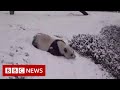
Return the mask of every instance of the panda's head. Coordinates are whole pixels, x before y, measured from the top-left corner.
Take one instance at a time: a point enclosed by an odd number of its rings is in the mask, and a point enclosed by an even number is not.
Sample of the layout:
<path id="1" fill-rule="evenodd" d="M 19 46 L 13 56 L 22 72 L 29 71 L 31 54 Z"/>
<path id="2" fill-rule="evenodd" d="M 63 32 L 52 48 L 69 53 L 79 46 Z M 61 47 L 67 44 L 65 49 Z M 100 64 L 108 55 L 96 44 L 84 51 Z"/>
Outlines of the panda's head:
<path id="1" fill-rule="evenodd" d="M 65 53 L 63 53 L 66 58 L 69 59 L 75 59 L 76 57 L 76 56 L 73 49 L 68 45 L 65 45 L 64 50 L 63 52 Z"/>

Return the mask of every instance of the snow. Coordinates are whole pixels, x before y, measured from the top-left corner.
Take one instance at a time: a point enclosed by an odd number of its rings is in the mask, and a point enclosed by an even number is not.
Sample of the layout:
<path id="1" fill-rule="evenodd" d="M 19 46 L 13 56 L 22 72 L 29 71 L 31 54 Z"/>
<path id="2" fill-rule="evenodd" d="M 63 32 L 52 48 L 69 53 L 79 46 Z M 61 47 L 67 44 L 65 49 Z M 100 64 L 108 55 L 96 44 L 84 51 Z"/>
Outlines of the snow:
<path id="1" fill-rule="evenodd" d="M 0 43 L 1 41 L 0 48 L 0 67 L 1 65 L 0 72 L 0 78 L 5 79 L 3 78 L 7 79 L 9 77 L 3 77 L 2 74 L 2 65 L 5 64 L 34 64 L 42 64 L 46 65 L 46 76 L 44 77 L 27 77 L 25 78 L 40 79 L 100 79 L 113 78 L 107 72 L 100 69 L 101 67 L 95 64 L 89 59 L 80 56 L 76 53 L 77 56 L 75 60 L 70 60 L 63 58 L 65 57 L 60 57 L 54 56 L 46 52 L 37 49 L 33 47 L 31 43 L 33 39 L 33 36 L 37 33 L 44 33 L 48 34 L 52 36 L 54 35 L 58 35 L 63 36 L 63 37 L 66 42 L 72 38 L 72 36 L 81 33 L 98 34 L 102 27 L 106 25 L 109 25 L 113 23 L 115 24 L 119 24 L 120 22 L 120 18 L 119 20 L 120 15 L 119 13 L 103 12 L 95 12 L 91 11 L 87 12 L 91 15 L 85 16 L 80 13 L 81 12 L 75 11 L 24 11 L 17 11 L 16 10 L 15 15 L 9 15 L 9 11 L 1 11 L 0 14 Z"/>

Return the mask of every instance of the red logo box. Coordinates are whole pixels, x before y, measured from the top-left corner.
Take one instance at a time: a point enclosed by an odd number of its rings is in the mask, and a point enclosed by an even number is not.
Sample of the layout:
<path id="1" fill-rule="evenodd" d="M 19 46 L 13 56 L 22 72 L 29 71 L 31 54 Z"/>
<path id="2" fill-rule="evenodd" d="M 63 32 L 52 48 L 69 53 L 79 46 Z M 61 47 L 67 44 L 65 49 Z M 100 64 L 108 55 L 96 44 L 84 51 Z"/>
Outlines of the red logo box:
<path id="1" fill-rule="evenodd" d="M 3 67 L 3 76 L 45 76 L 45 72 L 46 74 L 45 69 L 45 65 L 3 65 L 2 69 Z"/>

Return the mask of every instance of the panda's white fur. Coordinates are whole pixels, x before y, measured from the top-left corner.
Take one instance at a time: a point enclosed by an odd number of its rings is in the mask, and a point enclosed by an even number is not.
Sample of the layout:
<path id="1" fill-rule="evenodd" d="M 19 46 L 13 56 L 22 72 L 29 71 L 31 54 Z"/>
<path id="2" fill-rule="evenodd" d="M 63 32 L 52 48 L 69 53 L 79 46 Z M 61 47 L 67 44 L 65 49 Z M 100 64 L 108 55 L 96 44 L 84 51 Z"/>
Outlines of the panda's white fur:
<path id="1" fill-rule="evenodd" d="M 32 41 L 33 46 L 34 46 L 39 49 L 45 51 L 49 51 L 47 50 L 51 49 L 53 48 L 51 46 L 54 41 L 57 40 L 57 39 L 53 37 L 46 34 L 40 33 L 39 33 L 35 35 L 33 39 L 33 43 Z M 59 51 L 61 55 L 62 55 L 68 59 L 74 59 L 76 57 L 74 53 L 74 50 L 62 40 L 60 38 L 59 40 L 58 38 L 57 45 L 59 49 L 58 51 Z M 67 49 L 67 53 L 66 51 Z"/>

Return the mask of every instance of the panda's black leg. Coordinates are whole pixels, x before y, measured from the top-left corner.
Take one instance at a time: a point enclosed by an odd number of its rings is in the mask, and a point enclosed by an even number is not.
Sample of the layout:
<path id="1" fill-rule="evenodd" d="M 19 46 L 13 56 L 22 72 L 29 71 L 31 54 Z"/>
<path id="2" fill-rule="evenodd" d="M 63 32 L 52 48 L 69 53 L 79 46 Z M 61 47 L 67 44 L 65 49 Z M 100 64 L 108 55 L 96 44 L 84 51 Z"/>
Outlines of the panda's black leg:
<path id="1" fill-rule="evenodd" d="M 37 48 L 38 48 L 36 43 L 35 42 L 35 38 L 32 42 L 32 45 Z"/>

